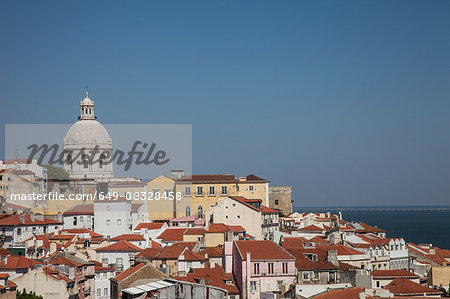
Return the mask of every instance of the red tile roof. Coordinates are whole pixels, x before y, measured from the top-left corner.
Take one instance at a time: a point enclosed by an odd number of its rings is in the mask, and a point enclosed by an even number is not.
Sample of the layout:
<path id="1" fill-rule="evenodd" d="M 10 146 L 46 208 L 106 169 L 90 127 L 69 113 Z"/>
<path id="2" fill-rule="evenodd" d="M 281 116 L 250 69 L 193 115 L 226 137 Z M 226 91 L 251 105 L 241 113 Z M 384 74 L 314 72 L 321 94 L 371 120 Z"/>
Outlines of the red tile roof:
<path id="1" fill-rule="evenodd" d="M 249 182 L 270 182 L 267 180 L 252 174 L 246 176 L 246 181 Z"/>
<path id="2" fill-rule="evenodd" d="M 58 256 L 51 258 L 49 261 L 50 264 L 55 265 L 66 265 L 74 267 L 79 267 L 84 265 L 82 264 L 72 260 L 65 257 L 59 256 Z"/>
<path id="3" fill-rule="evenodd" d="M 94 215 L 94 205 L 92 204 L 80 204 L 72 207 L 62 214 L 65 215 Z"/>
<path id="4" fill-rule="evenodd" d="M 145 265 L 145 263 L 140 263 L 133 267 L 131 267 L 129 268 L 124 271 L 116 276 L 115 279 L 121 281 L 119 280 L 123 280 L 127 278 L 131 275 L 135 273 L 139 270 L 143 268 Z"/>
<path id="5" fill-rule="evenodd" d="M 323 229 L 315 225 L 311 225 L 304 227 L 298 230 L 302 231 L 306 231 L 321 232 L 325 230 L 326 229 Z"/>
<path id="6" fill-rule="evenodd" d="M 64 229 L 59 231 L 60 236 L 61 235 L 68 234 L 77 235 L 84 234 L 88 233 L 91 238 L 102 237 L 104 236 L 100 234 L 86 228 L 82 228 L 80 229 Z"/>
<path id="7" fill-rule="evenodd" d="M 22 256 L 9 256 L 8 258 L 7 256 L 7 261 L 3 260 L 0 263 L 0 268 L 1 270 L 8 269 L 21 269 L 30 268 L 41 263 L 35 260 Z"/>
<path id="8" fill-rule="evenodd" d="M 143 203 L 131 203 L 131 213 L 137 213 L 139 209 L 139 208 L 143 206 Z"/>
<path id="9" fill-rule="evenodd" d="M 97 252 L 138 252 L 142 251 L 142 249 L 133 244 L 126 240 L 119 240 L 121 241 L 115 243 L 108 246 L 102 247 L 96 249 Z"/>
<path id="10" fill-rule="evenodd" d="M 3 163 L 6 164 L 15 164 L 16 161 L 19 164 L 31 164 L 31 160 L 30 160 L 27 158 L 21 158 L 19 159 L 10 159 L 7 161 Z"/>
<path id="11" fill-rule="evenodd" d="M 182 182 L 190 182 L 199 183 L 204 182 L 202 183 L 213 182 L 236 182 L 236 180 L 235 175 L 214 175 L 210 174 L 212 175 L 201 175 L 183 176 L 177 181 Z"/>
<path id="12" fill-rule="evenodd" d="M 146 229 L 150 230 L 157 229 L 161 229 L 164 224 L 164 222 L 154 222 L 152 223 L 138 223 L 134 230 Z"/>
<path id="13" fill-rule="evenodd" d="M 402 270 L 398 269 L 400 270 L 375 270 L 371 271 L 370 275 L 376 278 L 408 278 L 410 279 L 415 278 L 413 279 L 419 278 L 419 276 L 407 270 Z"/>
<path id="14" fill-rule="evenodd" d="M 442 291 L 437 290 L 428 288 L 412 281 L 408 279 L 402 278 L 396 278 L 384 287 L 395 295 L 423 296 L 425 294 L 429 295 L 433 294 L 435 295 L 442 294 Z"/>
<path id="15" fill-rule="evenodd" d="M 146 248 L 135 256 L 137 257 L 141 257 L 149 260 L 153 260 L 156 256 L 162 249 L 162 247 L 156 247 L 154 248 Z"/>
<path id="16" fill-rule="evenodd" d="M 21 215 L 18 214 L 14 215 L 1 215 L 0 218 L 0 226 L 10 226 L 31 225 L 41 225 L 58 224 L 62 224 L 58 222 L 58 221 L 44 217 L 43 216 L 43 221 L 37 220 L 38 216 L 37 218 L 36 216 L 34 221 L 31 221 L 31 215 L 29 214 L 25 214 L 24 217 L 24 221 L 25 220 L 23 224 L 20 223 L 20 216 Z"/>
<path id="17" fill-rule="evenodd" d="M 201 228 L 188 228 L 184 233 L 184 235 L 204 235 L 205 231 L 205 229 Z"/>
<path id="18" fill-rule="evenodd" d="M 174 277 L 178 280 L 182 280 L 194 283 L 203 283 L 206 285 L 218 287 L 224 289 L 228 291 L 228 295 L 238 295 L 239 291 L 237 287 L 232 274 L 230 273 L 225 273 L 224 269 L 219 265 L 210 266 L 210 263 L 205 263 L 204 268 L 197 268 L 190 270 L 193 271 L 185 276 Z"/>
<path id="19" fill-rule="evenodd" d="M 234 241 L 235 245 L 236 245 L 243 260 L 246 260 L 246 253 L 250 252 L 252 260 L 291 260 L 295 259 L 286 251 L 281 247 L 272 241 L 268 240 L 247 240 L 245 241 Z"/>
<path id="20" fill-rule="evenodd" d="M 337 252 L 338 256 L 347 255 L 364 255 L 365 253 L 356 250 L 345 246 L 343 245 L 336 245 L 332 246 L 323 246 L 320 248 L 322 248 L 329 250 L 337 250 Z"/>
<path id="21" fill-rule="evenodd" d="M 182 258 L 180 255 L 180 260 L 189 261 L 206 261 L 207 259 L 204 254 L 193 252 L 193 251 L 186 248 L 182 254 Z"/>
<path id="22" fill-rule="evenodd" d="M 157 254 L 154 258 L 155 259 L 178 259 L 178 258 L 181 254 L 185 248 L 192 250 L 194 247 L 196 243 L 194 242 L 178 242 L 169 246 L 163 247 Z"/>
<path id="23" fill-rule="evenodd" d="M 110 239 L 110 241 L 118 241 L 122 240 L 133 241 L 145 241 L 145 239 L 143 236 L 136 234 L 123 234 L 121 235 L 120 235 Z"/>
<path id="24" fill-rule="evenodd" d="M 309 253 L 309 250 L 303 249 L 294 249 L 290 248 L 292 249 L 287 249 L 288 252 L 295 257 L 296 261 L 295 262 L 297 270 L 338 270 L 338 267 L 332 264 L 325 259 L 327 255 L 326 250 L 316 249 L 311 253 L 317 254 L 317 261 L 313 261 L 305 256 L 306 253 Z"/>
<path id="25" fill-rule="evenodd" d="M 209 258 L 213 258 L 222 257 L 223 253 L 223 247 L 220 245 L 213 247 L 207 247 L 203 250 L 198 252 L 204 255 L 207 254 Z"/>
<path id="26" fill-rule="evenodd" d="M 157 239 L 161 239 L 164 242 L 170 242 L 183 241 L 183 235 L 187 228 L 168 228 L 157 237 Z"/>

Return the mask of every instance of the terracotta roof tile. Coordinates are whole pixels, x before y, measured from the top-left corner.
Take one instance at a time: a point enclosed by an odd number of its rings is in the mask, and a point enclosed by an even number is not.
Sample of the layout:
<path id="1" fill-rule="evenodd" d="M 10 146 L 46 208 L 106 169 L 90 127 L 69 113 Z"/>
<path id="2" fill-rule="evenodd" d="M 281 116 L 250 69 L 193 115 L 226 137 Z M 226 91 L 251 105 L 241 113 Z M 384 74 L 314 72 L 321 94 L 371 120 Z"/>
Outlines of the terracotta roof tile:
<path id="1" fill-rule="evenodd" d="M 407 270 L 402 270 L 398 269 L 400 270 L 375 270 L 371 271 L 370 275 L 377 278 L 419 278 L 419 276 Z"/>
<path id="2" fill-rule="evenodd" d="M 234 241 L 240 253 L 243 260 L 247 259 L 246 258 L 246 252 L 250 252 L 252 260 L 293 260 L 294 258 L 286 251 L 281 247 L 272 241 L 268 240 L 247 240 L 245 241 Z"/>
<path id="3" fill-rule="evenodd" d="M 24 220 L 25 220 L 23 224 L 20 223 L 20 216 L 21 215 L 17 214 L 15 215 L 0 215 L 0 226 L 9 226 L 30 225 L 39 225 L 58 224 L 62 224 L 58 222 L 58 221 L 44 217 L 43 221 L 37 220 L 37 216 L 33 222 L 31 219 L 31 215 L 29 214 L 25 214 L 24 216 Z"/>
<path id="4" fill-rule="evenodd" d="M 152 223 L 138 223 L 134 230 L 146 229 L 149 230 L 157 229 L 161 229 L 164 224 L 164 222 L 154 222 Z"/>
<path id="5" fill-rule="evenodd" d="M 174 277 L 178 280 L 182 280 L 194 283 L 203 283 L 206 285 L 218 287 L 224 289 L 228 291 L 228 295 L 238 295 L 239 291 L 233 277 L 232 273 L 225 273 L 224 269 L 219 265 L 215 265 L 211 267 L 210 263 L 205 263 L 204 268 L 197 268 L 190 270 L 193 271 L 185 276 Z"/>
<path id="6" fill-rule="evenodd" d="M 123 234 L 121 235 L 120 235 L 110 239 L 110 241 L 118 241 L 122 240 L 133 241 L 145 241 L 145 239 L 143 236 L 136 234 Z"/>
<path id="7" fill-rule="evenodd" d="M 115 243 L 108 246 L 102 247 L 96 249 L 97 252 L 103 252 L 107 251 L 112 252 L 138 252 L 142 251 L 142 249 L 133 244 L 126 240 L 119 240 L 121 241 Z"/>
<path id="8" fill-rule="evenodd" d="M 402 278 L 396 278 L 384 287 L 395 295 L 408 295 L 413 296 L 417 295 L 422 296 L 425 294 L 429 295 L 434 294 L 442 294 L 442 292 L 438 290 L 428 288 L 412 281 L 408 279 Z"/>
<path id="9" fill-rule="evenodd" d="M 129 268 L 124 271 L 116 276 L 115 279 L 120 281 L 125 279 L 131 275 L 135 273 L 139 270 L 143 268 L 145 265 L 145 263 L 140 263 L 133 267 L 131 267 Z"/>
<path id="10" fill-rule="evenodd" d="M 7 256 L 7 261 L 3 260 L 0 263 L 0 269 L 21 269 L 30 268 L 41 263 L 35 260 L 22 256 L 9 256 L 8 258 Z"/>
<path id="11" fill-rule="evenodd" d="M 63 215 L 94 215 L 94 205 L 92 204 L 80 204 L 72 207 L 63 213 Z"/>
<path id="12" fill-rule="evenodd" d="M 183 241 L 183 235 L 187 228 L 168 228 L 157 237 L 157 239 L 159 239 L 163 241 L 164 242 L 170 242 Z"/>

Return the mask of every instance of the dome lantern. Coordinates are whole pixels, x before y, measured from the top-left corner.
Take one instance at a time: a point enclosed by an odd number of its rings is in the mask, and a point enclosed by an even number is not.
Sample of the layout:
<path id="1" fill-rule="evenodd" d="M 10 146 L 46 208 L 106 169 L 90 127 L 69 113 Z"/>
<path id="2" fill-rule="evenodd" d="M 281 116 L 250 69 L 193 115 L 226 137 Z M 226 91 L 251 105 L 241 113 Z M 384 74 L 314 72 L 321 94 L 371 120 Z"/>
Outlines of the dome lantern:
<path id="1" fill-rule="evenodd" d="M 80 103 L 80 115 L 79 120 L 94 120 L 97 118 L 96 117 L 94 113 L 94 101 L 91 100 L 88 95 L 88 87 L 86 84 L 86 89 L 85 98 Z"/>

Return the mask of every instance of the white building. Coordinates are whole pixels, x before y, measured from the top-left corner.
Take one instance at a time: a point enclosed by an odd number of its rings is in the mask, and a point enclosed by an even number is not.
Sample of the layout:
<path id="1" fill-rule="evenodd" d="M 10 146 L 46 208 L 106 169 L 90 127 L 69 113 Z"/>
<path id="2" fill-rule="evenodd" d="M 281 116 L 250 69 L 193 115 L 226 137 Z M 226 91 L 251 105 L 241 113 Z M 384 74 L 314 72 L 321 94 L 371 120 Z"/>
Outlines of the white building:
<path id="1" fill-rule="evenodd" d="M 96 119 L 94 112 L 94 102 L 88 97 L 88 93 L 86 90 L 86 96 L 80 104 L 80 113 L 79 120 L 70 128 L 65 137 L 64 142 L 65 161 L 64 165 L 64 169 L 68 172 L 71 179 L 107 179 L 114 177 L 113 168 L 113 162 L 109 163 L 108 160 L 111 159 L 113 150 L 112 141 L 107 131 Z M 94 149 L 98 151 L 93 156 L 91 153 Z"/>
<path id="2" fill-rule="evenodd" d="M 143 250 L 142 249 L 125 240 L 120 241 L 108 246 L 99 248 L 96 249 L 97 255 L 97 261 L 101 263 L 103 267 L 110 267 L 114 268 L 117 272 L 121 272 L 129 268 L 131 264 L 130 260 L 134 259 L 137 253 Z"/>
<path id="3" fill-rule="evenodd" d="M 23 214 L 9 215 L 0 215 L 0 235 L 3 239 L 3 248 L 25 248 L 25 241 L 29 239 L 35 235 L 52 234 L 62 229 L 62 219 L 56 220 L 46 218 L 39 214 Z"/>
<path id="4" fill-rule="evenodd" d="M 108 238 L 112 238 L 119 235 L 131 233 L 132 224 L 131 219 L 131 201 L 119 197 L 116 199 L 110 198 L 112 199 L 96 200 L 94 202 L 94 231 Z"/>
<path id="5" fill-rule="evenodd" d="M 232 196 L 224 198 L 219 198 L 216 205 L 209 207 L 206 212 L 206 219 L 211 223 L 223 223 L 227 225 L 240 225 L 245 229 L 247 233 L 259 240 L 265 239 L 274 240 L 275 232 L 279 230 L 278 216 L 279 211 L 271 209 L 263 205 L 262 204 L 262 200 L 256 199 L 250 199 L 240 196 Z"/>
<path id="6" fill-rule="evenodd" d="M 81 204 L 72 207 L 65 212 L 63 214 L 64 229 L 80 229 L 85 228 L 93 231 L 94 225 L 94 204 Z"/>
<path id="7" fill-rule="evenodd" d="M 95 292 L 93 297 L 97 299 L 109 299 L 110 297 L 110 278 L 114 278 L 115 276 L 115 272 L 113 268 L 98 266 L 100 265 L 96 265 L 95 268 L 94 291 Z"/>

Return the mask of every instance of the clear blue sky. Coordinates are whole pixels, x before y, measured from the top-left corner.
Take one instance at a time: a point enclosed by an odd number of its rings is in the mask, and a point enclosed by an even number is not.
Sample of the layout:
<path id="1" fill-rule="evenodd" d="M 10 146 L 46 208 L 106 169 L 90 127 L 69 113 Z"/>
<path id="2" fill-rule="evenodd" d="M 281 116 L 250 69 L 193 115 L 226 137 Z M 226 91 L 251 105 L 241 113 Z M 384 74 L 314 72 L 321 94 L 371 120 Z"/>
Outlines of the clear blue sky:
<path id="1" fill-rule="evenodd" d="M 75 122 L 86 82 L 90 87 L 90 94 L 95 101 L 99 121 L 107 123 L 193 123 L 193 167 L 195 173 L 230 173 L 241 175 L 252 173 L 270 179 L 273 185 L 292 185 L 295 206 L 401 205 L 450 204 L 450 1 L 212 1 L 25 1 L 0 1 L 0 64 L 1 140 L 5 123 L 68 123 Z M 0 157 L 5 155 L 1 143 Z"/>

